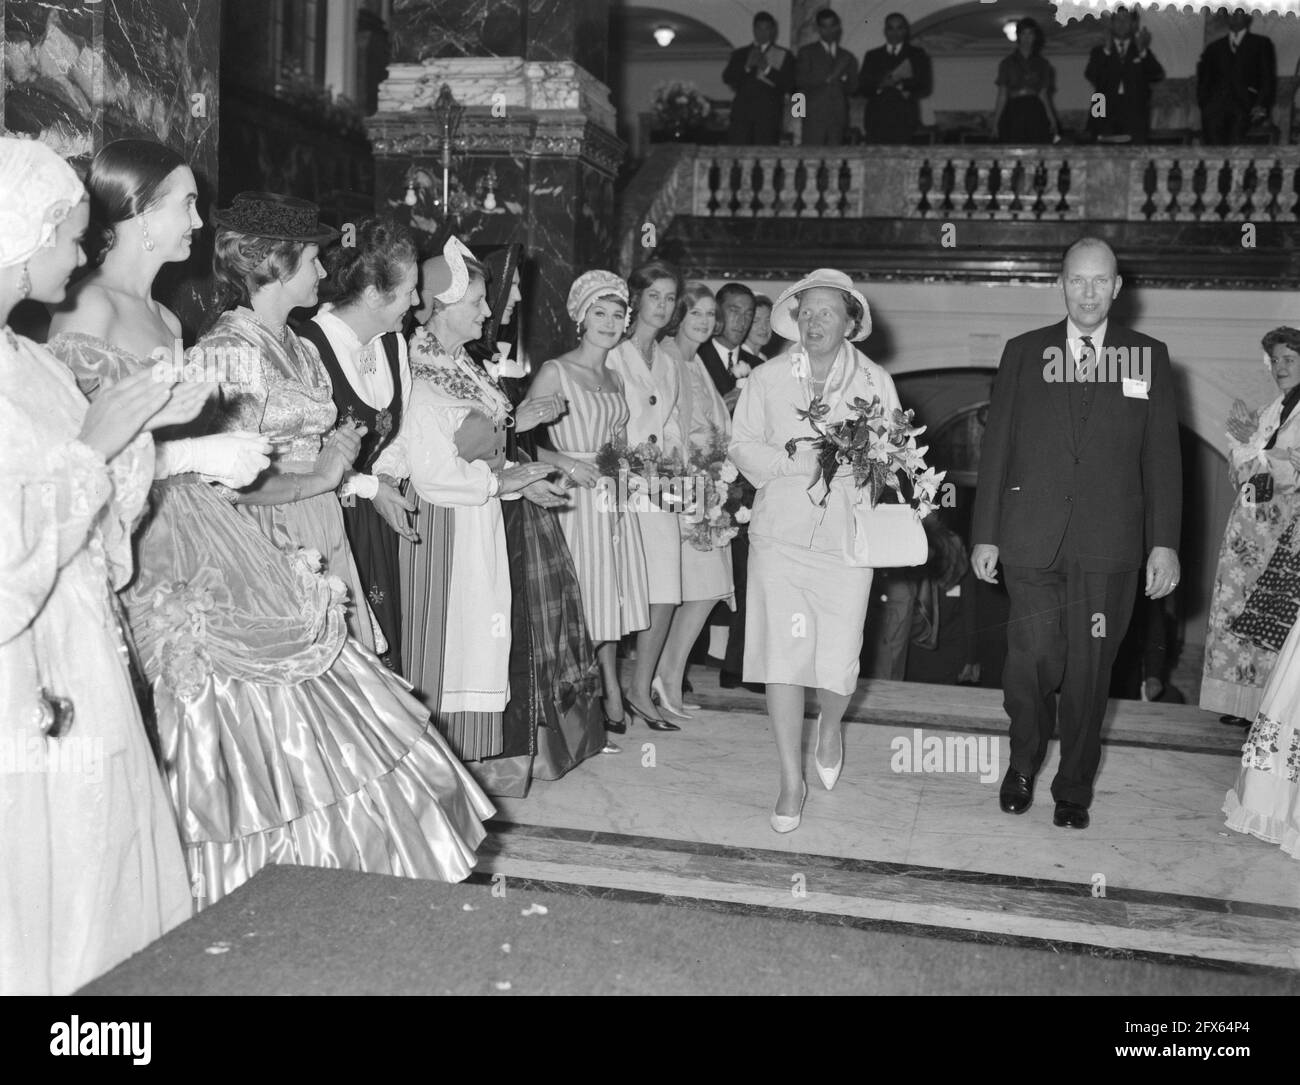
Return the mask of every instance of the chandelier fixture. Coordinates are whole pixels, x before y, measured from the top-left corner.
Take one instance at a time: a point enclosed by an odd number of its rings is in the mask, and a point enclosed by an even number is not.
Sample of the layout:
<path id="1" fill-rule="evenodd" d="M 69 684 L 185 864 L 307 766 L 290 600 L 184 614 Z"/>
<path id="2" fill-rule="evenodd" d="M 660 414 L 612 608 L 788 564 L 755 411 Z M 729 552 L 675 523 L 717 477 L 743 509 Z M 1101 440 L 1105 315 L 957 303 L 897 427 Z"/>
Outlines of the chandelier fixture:
<path id="1" fill-rule="evenodd" d="M 441 177 L 435 179 L 428 171 L 412 166 L 407 172 L 407 186 L 403 203 L 413 209 L 420 207 L 433 213 L 423 217 L 435 219 L 440 226 L 450 220 L 455 225 L 463 214 L 474 211 L 494 212 L 498 206 L 496 196 L 497 177 L 493 166 L 477 181 L 472 191 L 467 190 L 453 171 L 456 154 L 455 145 L 459 128 L 466 108 L 455 99 L 448 84 L 443 83 L 435 101 L 429 108 L 433 130 L 438 136 Z"/>

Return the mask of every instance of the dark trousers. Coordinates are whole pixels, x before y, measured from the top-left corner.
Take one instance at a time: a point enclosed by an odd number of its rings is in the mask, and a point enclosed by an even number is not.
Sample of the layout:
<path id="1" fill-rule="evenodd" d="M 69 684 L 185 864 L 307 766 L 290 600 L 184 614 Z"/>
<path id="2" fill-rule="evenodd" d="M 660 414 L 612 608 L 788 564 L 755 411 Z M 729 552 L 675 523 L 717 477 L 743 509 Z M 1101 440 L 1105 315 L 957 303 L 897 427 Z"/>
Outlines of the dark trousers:
<path id="1" fill-rule="evenodd" d="M 1220 145 L 1243 142 L 1251 126 L 1250 106 L 1228 99 L 1219 98 L 1206 103 L 1202 110 L 1203 135 L 1206 143 Z"/>
<path id="2" fill-rule="evenodd" d="M 745 101 L 738 97 L 733 104 L 729 126 L 728 145 L 779 145 L 781 141 L 783 114 L 783 99 L 779 98 L 773 103 L 767 100 Z"/>
<path id="3" fill-rule="evenodd" d="M 1100 732 L 1107 702 L 1112 666 L 1130 620 L 1140 574 L 1137 570 L 1119 573 L 1087 572 L 1080 567 L 1068 534 L 1053 564 L 1043 570 L 1003 565 L 1010 602 L 1007 658 L 1003 674 L 1004 706 L 1010 718 L 1011 768 L 1032 777 L 1038 774 L 1058 717 L 1055 693 L 1059 688 L 1060 767 L 1050 789 L 1054 799 L 1089 806 L 1093 798 L 1093 784 L 1101 754 Z"/>
<path id="4" fill-rule="evenodd" d="M 736 610 L 730 614 L 729 632 L 726 653 L 722 672 L 732 676 L 739 680 L 743 674 L 744 640 L 747 588 L 748 548 L 748 532 L 741 532 L 732 540 L 731 549 L 736 605 Z"/>

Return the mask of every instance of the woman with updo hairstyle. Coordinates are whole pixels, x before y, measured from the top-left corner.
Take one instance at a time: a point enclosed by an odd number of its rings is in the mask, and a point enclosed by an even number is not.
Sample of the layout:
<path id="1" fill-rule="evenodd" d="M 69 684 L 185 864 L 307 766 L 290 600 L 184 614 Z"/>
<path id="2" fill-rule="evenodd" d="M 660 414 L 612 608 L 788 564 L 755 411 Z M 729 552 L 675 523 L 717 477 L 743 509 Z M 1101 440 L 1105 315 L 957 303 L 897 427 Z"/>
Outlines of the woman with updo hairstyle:
<path id="1" fill-rule="evenodd" d="M 627 425 L 627 441 L 633 448 L 644 443 L 660 448 L 664 458 L 685 459 L 685 442 L 679 410 L 680 376 L 676 362 L 665 352 L 661 343 L 683 289 L 678 269 L 663 260 L 654 260 L 633 270 L 628 280 L 631 320 L 624 340 L 611 350 L 606 365 L 621 376 L 630 413 Z M 681 535 L 678 516 L 681 509 L 667 502 L 652 502 L 640 497 L 636 513 L 643 537 L 650 592 L 650 625 L 637 635 L 635 664 L 626 697 L 626 708 L 654 730 L 680 731 L 679 725 L 666 719 L 655 707 L 652 685 L 676 607 L 682 602 Z"/>
<path id="2" fill-rule="evenodd" d="M 650 623 L 649 590 L 640 516 L 625 507 L 612 479 L 602 479 L 595 461 L 603 445 L 624 441 L 630 413 L 622 379 L 607 360 L 624 335 L 628 310 L 628 285 L 611 271 L 591 270 L 578 277 L 570 287 L 566 307 L 579 339 L 577 347 L 544 364 L 533 381 L 530 398 L 560 395 L 568 404 L 567 412 L 549 426 L 551 449 L 539 449 L 538 457 L 560 468 L 571 490 L 572 503 L 557 513 L 579 579 L 584 617 L 599 661 L 604 693 L 604 729 L 617 735 L 626 732 L 627 722 L 617 670 L 617 644 L 625 635 L 645 629 Z M 620 749 L 611 743 L 608 752 Z"/>
<path id="3" fill-rule="evenodd" d="M 281 445 L 299 464 L 320 448 L 307 434 L 334 421 L 325 374 L 314 347 L 286 333 L 269 345 L 260 326 L 243 335 L 230 317 L 217 323 L 219 332 L 180 357 L 168 314 L 151 299 L 152 274 L 187 248 L 186 234 L 199 226 L 192 173 L 179 167 L 153 205 L 129 221 L 100 223 L 114 238 L 99 268 L 82 281 L 70 306 L 56 315 L 52 346 L 97 402 L 133 380 L 176 379 L 205 398 L 221 387 L 228 409 L 208 409 L 201 437 L 160 444 L 149 516 L 136 538 L 136 575 L 121 596 L 150 688 L 160 751 L 184 848 L 194 903 L 201 908 L 225 896 L 270 863 L 327 867 L 454 881 L 468 876 L 492 806 L 429 723 L 429 715 L 372 653 L 347 634 L 344 583 L 322 572 L 320 554 L 272 541 L 257 519 L 235 506 L 268 465 L 269 442 L 209 431 L 231 423 L 229 407 L 244 414 L 249 429 L 265 424 L 278 436 L 293 431 L 295 444 Z M 307 471 L 279 466 L 264 486 L 322 492 L 342 536 L 342 521 L 333 489 L 342 479 L 344 463 L 317 458 Z M 129 181 L 136 152 L 113 145 L 115 184 L 136 195 L 121 206 L 138 206 L 157 152 L 146 144 L 135 181 Z M 292 361 L 326 388 L 316 399 L 282 373 Z M 257 239 L 226 237 L 225 248 L 251 264 Z M 100 190 L 98 155 L 86 179 L 92 194 Z M 308 223 L 294 220 L 277 233 L 303 233 Z M 271 238 L 266 247 L 300 245 L 287 238 Z M 269 214 L 256 223 L 261 231 L 275 227 Z M 313 427 L 301 421 L 309 410 L 319 418 Z"/>
<path id="4" fill-rule="evenodd" d="M 366 428 L 357 460 L 340 488 L 347 535 L 370 609 L 388 649 L 380 656 L 391 669 L 399 670 L 401 625 L 398 538 L 419 541 L 411 522 L 415 502 L 401 493 L 396 479 L 378 477 L 373 471 L 375 462 L 397 433 L 410 395 L 410 373 L 405 340 L 400 333 L 404 316 L 419 303 L 417 251 L 412 231 L 390 218 L 378 217 L 357 223 L 354 244 L 331 247 L 325 258 L 328 300 L 299 333 L 316 347 L 330 379 L 333 399 L 342 423 L 358 423 Z"/>

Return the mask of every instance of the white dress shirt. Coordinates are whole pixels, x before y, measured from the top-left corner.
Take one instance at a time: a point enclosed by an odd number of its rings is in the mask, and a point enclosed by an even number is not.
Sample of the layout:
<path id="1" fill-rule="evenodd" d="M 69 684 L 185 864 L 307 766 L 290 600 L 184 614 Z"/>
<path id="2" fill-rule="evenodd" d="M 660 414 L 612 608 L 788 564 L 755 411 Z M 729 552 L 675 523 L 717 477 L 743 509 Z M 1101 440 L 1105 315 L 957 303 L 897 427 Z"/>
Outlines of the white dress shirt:
<path id="1" fill-rule="evenodd" d="M 1071 319 L 1067 318 L 1067 341 L 1076 369 L 1077 376 L 1079 366 L 1083 360 L 1085 345 L 1082 340 L 1083 334 L 1088 334 L 1092 341 L 1093 357 L 1092 361 L 1094 368 L 1100 364 L 1103 357 L 1103 350 L 1108 320 L 1103 322 L 1093 331 L 1085 333 L 1078 328 Z"/>

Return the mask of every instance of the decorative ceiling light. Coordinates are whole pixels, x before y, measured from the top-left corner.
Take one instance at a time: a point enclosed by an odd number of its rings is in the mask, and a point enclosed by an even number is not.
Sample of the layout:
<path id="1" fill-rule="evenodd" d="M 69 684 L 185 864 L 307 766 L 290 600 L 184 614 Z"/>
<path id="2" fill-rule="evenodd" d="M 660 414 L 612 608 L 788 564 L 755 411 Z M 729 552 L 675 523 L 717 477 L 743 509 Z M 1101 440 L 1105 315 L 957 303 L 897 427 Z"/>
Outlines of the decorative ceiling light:
<path id="1" fill-rule="evenodd" d="M 1131 3 L 1125 4 L 1123 0 L 1056 0 L 1056 21 L 1064 26 L 1072 19 L 1082 19 L 1087 16 L 1108 13 L 1120 6 L 1133 7 Z M 1300 13 L 1297 0 L 1252 0 L 1240 4 L 1226 3 L 1195 3 L 1191 5 L 1198 16 L 1204 8 L 1213 12 L 1224 6 L 1230 11 L 1239 6 L 1251 14 L 1266 13 Z M 1142 3 L 1142 10 L 1148 14 L 1166 7 L 1181 13 L 1186 5 L 1185 0 L 1176 1 Z"/>
<path id="2" fill-rule="evenodd" d="M 676 36 L 675 31 L 671 26 L 660 26 L 655 28 L 653 35 L 659 46 L 666 48 L 672 43 Z"/>

